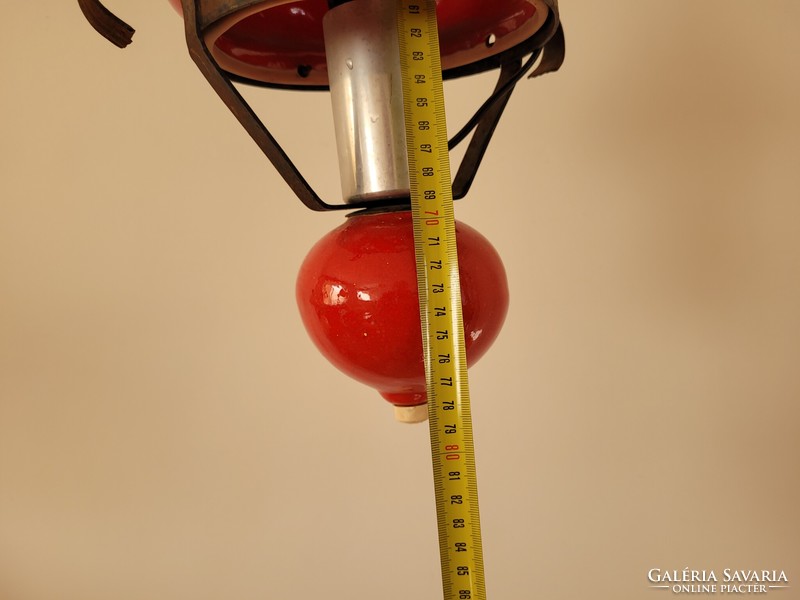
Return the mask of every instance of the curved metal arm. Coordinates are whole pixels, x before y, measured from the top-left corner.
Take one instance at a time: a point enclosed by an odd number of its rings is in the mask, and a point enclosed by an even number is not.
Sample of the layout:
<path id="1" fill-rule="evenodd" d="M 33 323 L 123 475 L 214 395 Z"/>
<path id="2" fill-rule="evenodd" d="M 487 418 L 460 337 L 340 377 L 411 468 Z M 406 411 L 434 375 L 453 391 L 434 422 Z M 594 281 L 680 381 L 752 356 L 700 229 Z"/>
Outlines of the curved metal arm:
<path id="1" fill-rule="evenodd" d="M 558 13 L 558 0 L 543 0 L 551 11 L 544 26 L 526 42 L 497 56 L 447 72 L 448 79 L 500 67 L 500 75 L 494 91 L 462 129 L 454 136 L 449 145 L 451 149 L 463 140 L 470 132 L 474 133 L 453 181 L 453 197 L 458 200 L 466 195 L 474 179 L 492 136 L 515 85 L 528 71 L 541 53 L 541 62 L 528 77 L 533 77 L 557 70 L 564 60 L 564 36 Z M 221 69 L 213 58 L 203 39 L 198 7 L 201 0 L 181 0 L 184 18 L 187 47 L 193 60 L 210 84 L 304 205 L 315 211 L 342 210 L 408 204 L 409 198 L 390 198 L 379 201 L 374 200 L 361 203 L 329 204 L 320 198 L 234 86 L 232 80 L 259 85 L 259 83 L 234 77 Z M 104 7 L 99 0 L 77 0 L 89 23 L 104 37 L 122 49 L 130 44 L 135 30 Z M 521 66 L 521 57 L 531 54 L 525 65 Z"/>
<path id="2" fill-rule="evenodd" d="M 199 0 L 182 0 L 182 4 L 185 27 L 186 41 L 190 55 L 201 72 L 226 105 L 264 153 L 304 205 L 313 210 L 318 211 L 352 208 L 354 205 L 332 205 L 323 201 L 311 187 L 258 117 L 216 63 L 202 38 L 199 14 L 197 7 Z"/>
<path id="3" fill-rule="evenodd" d="M 135 30 L 104 7 L 99 0 L 78 0 L 79 5 L 86 18 L 89 22 L 101 35 L 120 48 L 124 48 L 132 42 L 132 38 Z"/>

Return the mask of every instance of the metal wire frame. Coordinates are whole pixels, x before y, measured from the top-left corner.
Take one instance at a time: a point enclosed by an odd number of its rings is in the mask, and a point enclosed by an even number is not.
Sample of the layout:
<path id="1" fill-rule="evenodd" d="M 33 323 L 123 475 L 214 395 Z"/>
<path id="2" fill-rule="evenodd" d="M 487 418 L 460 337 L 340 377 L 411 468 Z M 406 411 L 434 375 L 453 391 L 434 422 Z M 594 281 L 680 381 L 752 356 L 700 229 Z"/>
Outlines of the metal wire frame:
<path id="1" fill-rule="evenodd" d="M 445 80 L 499 68 L 500 72 L 494 91 L 473 116 L 449 142 L 448 147 L 452 149 L 469 135 L 473 134 L 453 181 L 453 199 L 464 198 L 470 189 L 487 148 L 516 84 L 532 69 L 537 60 L 541 58 L 537 67 L 528 77 L 533 77 L 558 70 L 563 62 L 565 50 L 564 36 L 558 12 L 558 0 L 543 0 L 550 10 L 544 25 L 526 41 L 502 53 L 465 66 L 449 70 L 444 73 Z M 362 202 L 333 204 L 325 202 L 314 190 L 235 87 L 234 82 L 260 86 L 305 89 L 297 86 L 275 86 L 239 77 L 225 71 L 217 64 L 203 39 L 199 5 L 201 0 L 182 0 L 186 41 L 190 56 L 210 84 L 304 205 L 314 211 L 345 210 L 409 204 L 409 196 Z M 121 49 L 130 44 L 135 30 L 104 7 L 99 0 L 78 0 L 79 6 L 90 23 L 98 32 Z M 316 86 L 317 91 L 328 87 Z"/>

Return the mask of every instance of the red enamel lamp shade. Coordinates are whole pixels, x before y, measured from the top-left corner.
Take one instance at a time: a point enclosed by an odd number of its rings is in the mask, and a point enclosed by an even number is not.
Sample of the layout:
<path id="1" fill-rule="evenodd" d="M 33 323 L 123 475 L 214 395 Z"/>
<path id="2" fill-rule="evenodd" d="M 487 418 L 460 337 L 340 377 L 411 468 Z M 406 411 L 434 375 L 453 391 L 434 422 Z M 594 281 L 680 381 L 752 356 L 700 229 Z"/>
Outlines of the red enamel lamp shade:
<path id="1" fill-rule="evenodd" d="M 312 248 L 302 265 L 297 279 L 296 298 L 303 322 L 312 340 L 321 352 L 334 366 L 355 379 L 377 389 L 383 397 L 396 406 L 416 406 L 426 403 L 425 381 L 411 212 L 405 211 L 354 213 L 343 224 L 326 235 Z M 500 257 L 485 237 L 469 226 L 456 221 L 456 230 L 467 360 L 470 366 L 483 355 L 498 335 L 506 315 L 509 299 L 506 276 Z"/>
<path id="2" fill-rule="evenodd" d="M 306 0 L 291 2 L 280 0 L 252 1 L 240 0 L 236 2 L 218 2 L 219 8 L 213 9 L 204 26 L 205 41 L 219 66 L 233 74 L 248 79 L 271 84 L 298 86 L 326 86 L 328 82 L 322 23 L 323 16 L 330 9 L 327 0 Z M 542 0 L 438 0 L 437 8 L 442 66 L 444 71 L 472 64 L 510 49 L 529 38 L 541 28 L 547 17 L 549 10 Z M 181 0 L 169 0 L 176 10 L 181 11 Z"/>

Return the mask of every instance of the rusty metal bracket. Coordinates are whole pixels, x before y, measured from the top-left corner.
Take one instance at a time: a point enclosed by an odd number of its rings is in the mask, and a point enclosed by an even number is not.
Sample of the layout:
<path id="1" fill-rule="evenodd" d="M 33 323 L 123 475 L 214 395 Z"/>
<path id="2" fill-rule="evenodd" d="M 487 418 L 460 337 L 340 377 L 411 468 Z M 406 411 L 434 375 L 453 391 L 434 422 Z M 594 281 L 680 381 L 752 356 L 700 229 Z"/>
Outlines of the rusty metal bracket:
<path id="1" fill-rule="evenodd" d="M 199 0 L 182 0 L 186 40 L 190 56 L 209 83 L 270 161 L 279 173 L 305 206 L 316 211 L 356 208 L 360 206 L 344 204 L 333 205 L 324 202 L 308 183 L 288 156 L 214 60 L 202 37 L 200 17 L 197 7 Z"/>
<path id="2" fill-rule="evenodd" d="M 130 44 L 135 31 L 132 27 L 117 17 L 112 13 L 98 0 L 78 0 L 79 5 L 88 22 L 104 37 L 112 43 L 120 48 L 124 48 Z"/>
<path id="3" fill-rule="evenodd" d="M 473 132 L 472 138 L 453 181 L 453 197 L 458 200 L 466 195 L 473 181 L 492 136 L 516 83 L 532 68 L 537 59 L 541 58 L 538 65 L 528 77 L 533 77 L 557 70 L 564 60 L 564 36 L 558 13 L 558 0 L 543 0 L 550 10 L 546 23 L 528 41 L 497 56 L 446 73 L 446 79 L 458 77 L 496 68 L 500 68 L 500 75 L 494 91 L 462 129 L 449 142 L 451 149 Z M 316 211 L 341 210 L 409 204 L 408 196 L 360 203 L 330 204 L 320 198 L 234 86 L 233 79 L 245 83 L 256 83 L 234 77 L 219 67 L 203 40 L 201 15 L 199 10 L 200 0 L 181 0 L 184 18 L 186 42 L 191 57 L 205 78 L 305 206 Z M 122 49 L 131 43 L 134 29 L 106 9 L 99 0 L 78 0 L 81 9 L 89 22 L 100 34 Z M 531 55 L 523 66 L 522 57 L 526 55 Z"/>

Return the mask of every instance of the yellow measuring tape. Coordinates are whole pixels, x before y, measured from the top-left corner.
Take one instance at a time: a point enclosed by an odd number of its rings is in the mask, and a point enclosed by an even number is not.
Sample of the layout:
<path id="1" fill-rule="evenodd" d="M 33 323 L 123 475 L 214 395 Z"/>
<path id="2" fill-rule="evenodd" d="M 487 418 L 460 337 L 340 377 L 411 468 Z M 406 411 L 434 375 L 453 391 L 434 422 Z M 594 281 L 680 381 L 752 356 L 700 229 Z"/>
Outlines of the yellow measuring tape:
<path id="1" fill-rule="evenodd" d="M 397 15 L 412 207 L 427 390 L 444 600 L 482 600 L 486 598 L 466 359 L 447 134 L 435 0 L 397 0 Z"/>

